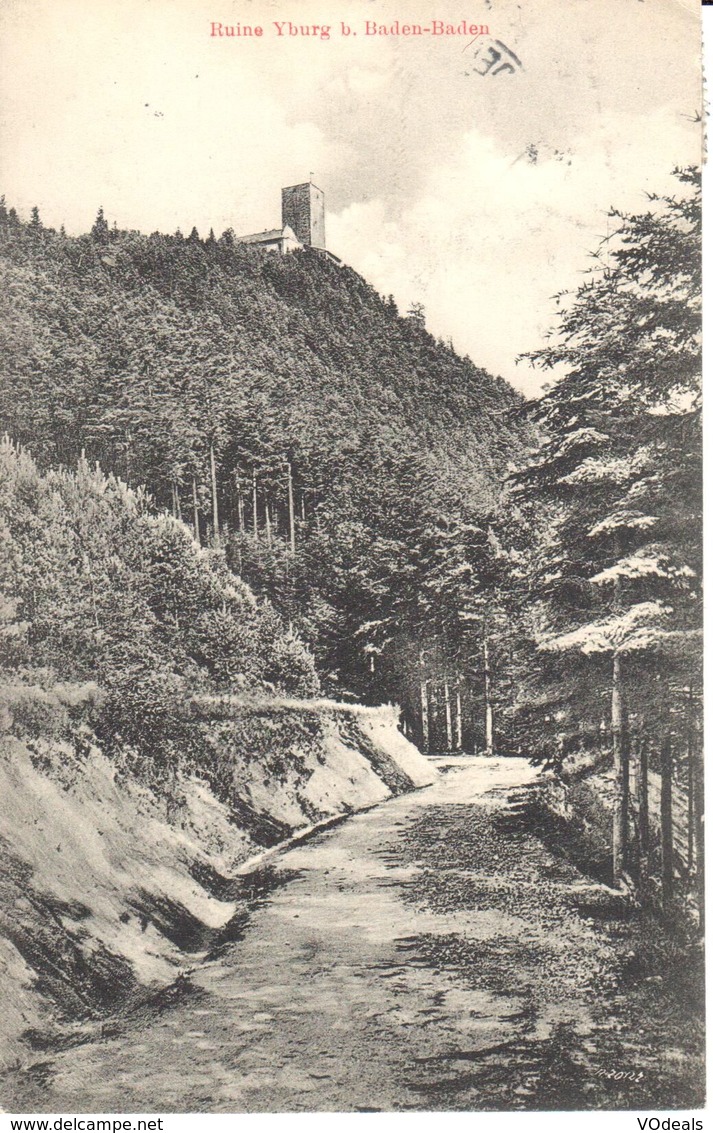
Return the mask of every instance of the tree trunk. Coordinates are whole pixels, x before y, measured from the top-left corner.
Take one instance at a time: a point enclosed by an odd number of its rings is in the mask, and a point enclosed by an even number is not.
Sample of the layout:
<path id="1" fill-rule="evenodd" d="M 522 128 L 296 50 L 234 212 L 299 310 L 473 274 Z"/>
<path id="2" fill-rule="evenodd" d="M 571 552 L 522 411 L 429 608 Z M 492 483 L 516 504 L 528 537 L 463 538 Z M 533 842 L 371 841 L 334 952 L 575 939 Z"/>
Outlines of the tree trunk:
<path id="1" fill-rule="evenodd" d="M 616 654 L 613 659 L 611 706 L 611 724 L 614 765 L 614 803 L 612 841 L 612 866 L 613 882 L 615 886 L 621 885 L 627 864 L 628 820 L 629 798 L 629 770 L 628 745 L 626 731 L 626 717 L 623 694 L 620 657 Z"/>
<path id="2" fill-rule="evenodd" d="M 193 517 L 194 535 L 197 542 L 200 543 L 200 531 L 198 507 L 197 490 L 196 478 L 194 474 L 192 478 L 192 491 L 193 513 Z"/>
<path id="3" fill-rule="evenodd" d="M 236 477 L 237 498 L 238 506 L 238 526 L 240 533 L 244 532 L 245 523 L 244 520 L 244 502 L 241 483 L 239 477 Z"/>
<path id="4" fill-rule="evenodd" d="M 290 549 L 293 555 L 296 549 L 295 530 L 295 516 L 294 507 L 293 484 L 291 464 L 288 460 L 287 465 L 288 489 L 288 503 L 289 525 Z"/>
<path id="5" fill-rule="evenodd" d="M 696 789 L 694 759 L 690 743 L 687 755 L 687 787 L 688 791 L 687 822 L 687 867 L 689 878 L 693 876 L 695 868 L 695 834 L 696 812 Z"/>
<path id="6" fill-rule="evenodd" d="M 462 718 L 462 698 L 460 688 L 456 688 L 456 717 L 455 740 L 455 746 L 458 751 L 462 751 L 463 745 Z"/>
<path id="7" fill-rule="evenodd" d="M 211 439 L 209 452 L 211 483 L 212 514 L 213 530 L 213 537 L 216 545 L 220 545 L 220 533 L 218 503 L 217 488 L 216 466 L 214 448 L 213 443 Z"/>
<path id="8" fill-rule="evenodd" d="M 254 469 L 253 468 L 252 481 L 252 492 L 253 514 L 253 536 L 257 542 L 259 536 L 258 527 L 258 513 L 257 490 L 257 477 Z"/>
<path id="9" fill-rule="evenodd" d="M 645 894 L 648 884 L 650 868 L 649 796 L 648 785 L 649 772 L 648 761 L 648 743 L 646 739 L 640 741 L 639 756 L 638 794 L 639 812 L 639 875 L 641 887 Z"/>
<path id="10" fill-rule="evenodd" d="M 447 680 L 444 684 L 445 717 L 446 733 L 446 737 L 447 749 L 449 752 L 453 750 L 453 734 L 450 689 Z"/>
<path id="11" fill-rule="evenodd" d="M 428 693 L 428 683 L 425 677 L 425 663 L 423 650 L 421 650 L 419 658 L 420 670 L 420 690 L 422 733 L 422 744 L 423 752 L 427 754 L 430 750 L 429 706 Z"/>
<path id="12" fill-rule="evenodd" d="M 494 750 L 493 735 L 492 685 L 487 636 L 485 636 L 483 642 L 484 684 L 485 706 L 485 747 L 487 756 L 492 756 Z"/>
<path id="13" fill-rule="evenodd" d="M 90 599 L 91 603 L 94 626 L 97 630 L 99 627 L 99 622 L 96 599 L 96 592 L 93 574 L 89 565 L 89 557 L 84 555 L 86 564 L 90 588 Z"/>
<path id="14" fill-rule="evenodd" d="M 689 878 L 693 876 L 694 871 L 695 847 L 695 793 L 696 795 L 694 744 L 692 713 L 692 691 L 689 686 L 688 693 L 688 703 L 686 745 L 687 771 L 687 791 L 688 795 L 687 818 L 687 866 Z"/>
<path id="15" fill-rule="evenodd" d="M 673 895 L 673 828 L 672 805 L 672 757 L 670 736 L 666 736 L 661 751 L 661 880 L 662 905 L 665 913 L 670 912 Z"/>
<path id="16" fill-rule="evenodd" d="M 125 434 L 125 443 L 126 447 L 125 460 L 125 474 L 127 483 L 130 482 L 132 474 L 132 467 L 131 436 L 128 430 Z"/>
<path id="17" fill-rule="evenodd" d="M 694 814 L 696 877 L 697 900 L 699 912 L 699 929 L 702 934 L 705 929 L 705 878 L 704 813 L 704 766 L 702 745 L 695 743 L 695 766 L 696 770 L 694 788 Z"/>
<path id="18" fill-rule="evenodd" d="M 264 501 L 265 524 L 266 532 L 266 538 L 268 547 L 272 547 L 272 531 L 269 502 L 267 495 L 266 494 Z"/>

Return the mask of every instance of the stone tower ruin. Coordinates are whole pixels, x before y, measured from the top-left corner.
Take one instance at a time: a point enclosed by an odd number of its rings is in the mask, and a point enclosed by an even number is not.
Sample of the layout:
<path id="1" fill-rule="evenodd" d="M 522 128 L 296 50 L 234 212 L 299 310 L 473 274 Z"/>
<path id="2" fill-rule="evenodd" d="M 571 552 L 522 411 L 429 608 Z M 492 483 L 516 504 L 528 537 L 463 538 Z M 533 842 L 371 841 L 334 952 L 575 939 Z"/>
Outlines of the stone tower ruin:
<path id="1" fill-rule="evenodd" d="M 304 245 L 324 250 L 326 246 L 325 235 L 325 221 L 324 192 L 312 183 L 308 183 L 282 188 L 282 225 L 290 227 L 300 242 Z"/>

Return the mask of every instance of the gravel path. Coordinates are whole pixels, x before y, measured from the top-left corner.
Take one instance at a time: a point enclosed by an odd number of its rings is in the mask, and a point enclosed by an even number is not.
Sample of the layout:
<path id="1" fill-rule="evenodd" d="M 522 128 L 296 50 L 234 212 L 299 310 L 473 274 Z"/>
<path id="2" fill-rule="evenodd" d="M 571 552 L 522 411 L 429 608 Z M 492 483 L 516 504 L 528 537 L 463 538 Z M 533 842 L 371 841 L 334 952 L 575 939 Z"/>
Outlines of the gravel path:
<path id="1" fill-rule="evenodd" d="M 585 876 L 556 851 L 546 825 L 534 821 L 535 773 L 524 760 L 474 760 L 444 763 L 435 785 L 379 806 L 275 857 L 248 882 L 248 908 L 206 963 L 164 995 L 105 1028 L 104 1037 L 56 1054 L 4 1084 L 3 1106 L 13 1112 L 172 1112 L 672 1108 L 702 1105 L 701 1024 L 696 1021 L 696 984 L 678 949 L 662 942 L 640 914 Z"/>

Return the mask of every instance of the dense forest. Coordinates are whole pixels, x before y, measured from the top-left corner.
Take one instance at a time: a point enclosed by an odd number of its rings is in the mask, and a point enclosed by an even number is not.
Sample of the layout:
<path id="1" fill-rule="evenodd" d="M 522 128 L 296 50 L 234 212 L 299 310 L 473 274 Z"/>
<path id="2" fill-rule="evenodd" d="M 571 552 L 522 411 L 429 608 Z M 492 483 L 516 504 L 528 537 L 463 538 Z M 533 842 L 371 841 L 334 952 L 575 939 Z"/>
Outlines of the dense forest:
<path id="1" fill-rule="evenodd" d="M 37 213 L 25 224 L 4 207 L 0 214 L 3 283 L 1 424 L 16 443 L 27 445 L 41 467 L 75 467 L 80 457 L 149 492 L 156 507 L 184 520 L 201 543 L 223 553 L 230 567 L 276 608 L 312 650 L 326 690 L 379 703 L 391 698 L 403 702 L 412 731 L 420 727 L 419 685 L 442 675 L 447 658 L 462 650 L 462 608 L 478 581 L 487 529 L 513 449 L 529 427 L 507 416 L 520 400 L 509 386 L 479 369 L 428 334 L 418 311 L 404 319 L 349 267 L 341 268 L 309 251 L 282 257 L 239 245 L 228 231 L 217 240 L 111 231 L 100 211 L 90 234 L 75 239 L 43 228 Z M 435 596 L 450 597 L 450 608 L 433 609 Z"/>
<path id="2" fill-rule="evenodd" d="M 108 734 L 131 735 L 127 674 L 140 668 L 163 691 L 182 681 L 229 692 L 250 681 L 378 703 L 391 699 L 403 705 L 403 728 L 425 750 L 518 751 L 555 767 L 581 753 L 615 765 L 614 874 L 625 870 L 629 820 L 629 759 L 633 748 L 667 779 L 691 775 L 700 746 L 701 523 L 699 182 L 697 170 L 684 170 L 675 196 L 650 199 L 646 212 L 610 214 L 613 229 L 577 293 L 559 296 L 560 319 L 547 342 L 528 362 L 553 373 L 547 392 L 531 403 L 429 334 L 418 307 L 405 317 L 355 273 L 307 249 L 283 257 L 239 245 L 232 236 L 143 235 L 110 228 L 101 209 L 89 234 L 74 238 L 44 227 L 36 209 L 27 222 L 3 204 L 0 210 L 0 268 L 2 275 L 0 426 L 7 434 L 3 489 L 13 522 L 6 540 L 5 665 L 61 666 L 66 652 L 74 680 L 96 679 L 109 693 L 102 717 Z"/>
<path id="3" fill-rule="evenodd" d="M 30 743 L 39 739 L 71 742 L 84 748 L 93 738 L 124 769 L 155 787 L 164 787 L 172 772 L 192 766 L 219 777 L 190 706 L 198 696 L 231 689 L 248 697 L 281 693 L 304 698 L 319 689 L 312 658 L 267 603 L 258 603 L 248 587 L 227 568 L 223 556 L 198 545 L 184 525 L 164 513 L 157 513 L 145 493 L 132 491 L 121 481 L 80 461 L 76 472 L 60 469 L 41 474 L 33 460 L 6 439 L 0 445 L 1 582 L 0 637 L 3 671 L 2 708 L 7 728 Z"/>

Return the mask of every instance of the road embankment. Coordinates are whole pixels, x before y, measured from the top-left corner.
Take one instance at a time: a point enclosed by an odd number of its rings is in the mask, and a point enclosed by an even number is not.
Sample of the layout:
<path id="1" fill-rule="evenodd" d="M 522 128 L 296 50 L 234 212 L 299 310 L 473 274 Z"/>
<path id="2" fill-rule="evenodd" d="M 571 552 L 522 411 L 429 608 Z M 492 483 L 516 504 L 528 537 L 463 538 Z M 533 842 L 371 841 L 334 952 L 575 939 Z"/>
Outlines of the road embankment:
<path id="1" fill-rule="evenodd" d="M 368 709 L 326 701 L 271 700 L 242 702 L 216 701 L 196 708 L 204 740 L 212 745 L 215 766 L 197 776 L 187 763 L 172 770 L 164 791 L 152 789 L 90 744 L 82 746 L 5 736 L 0 744 L 0 831 L 5 865 L 0 880 L 0 969 L 6 1002 L 0 1027 L 0 1068 L 15 1065 L 69 1027 L 80 1030 L 132 1000 L 170 983 L 199 960 L 215 936 L 239 911 L 231 895 L 231 881 L 253 857 L 323 821 L 366 808 L 434 780 L 434 770 L 398 730 L 393 708 Z"/>

